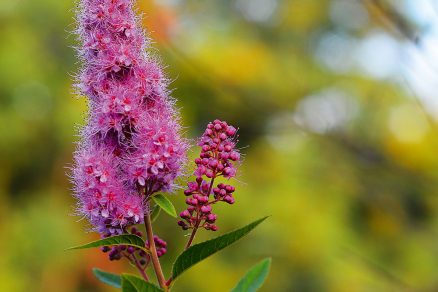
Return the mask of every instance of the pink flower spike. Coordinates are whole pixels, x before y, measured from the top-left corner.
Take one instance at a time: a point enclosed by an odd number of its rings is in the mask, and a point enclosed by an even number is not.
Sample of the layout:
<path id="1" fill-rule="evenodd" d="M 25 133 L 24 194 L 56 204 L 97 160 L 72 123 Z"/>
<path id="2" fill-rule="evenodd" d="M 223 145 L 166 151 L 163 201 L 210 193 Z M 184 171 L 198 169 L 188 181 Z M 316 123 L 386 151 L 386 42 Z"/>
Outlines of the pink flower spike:
<path id="1" fill-rule="evenodd" d="M 78 201 L 78 213 L 89 220 L 94 230 L 105 236 L 125 233 L 130 225 L 142 223 L 147 207 L 144 203 L 146 189 L 147 195 L 159 191 L 172 191 L 175 187 L 175 181 L 182 173 L 182 167 L 185 163 L 188 144 L 180 135 L 179 115 L 167 88 L 168 82 L 159 66 L 144 49 L 148 49 L 150 45 L 144 33 L 137 25 L 138 19 L 133 10 L 134 0 L 80 0 L 79 7 L 77 33 L 82 46 L 77 50 L 83 65 L 78 77 L 77 91 L 89 99 L 89 112 L 88 123 L 80 133 L 82 137 L 75 154 L 72 178 L 74 185 L 74 194 Z M 118 252 L 113 252 L 110 258 L 117 259 Z"/>

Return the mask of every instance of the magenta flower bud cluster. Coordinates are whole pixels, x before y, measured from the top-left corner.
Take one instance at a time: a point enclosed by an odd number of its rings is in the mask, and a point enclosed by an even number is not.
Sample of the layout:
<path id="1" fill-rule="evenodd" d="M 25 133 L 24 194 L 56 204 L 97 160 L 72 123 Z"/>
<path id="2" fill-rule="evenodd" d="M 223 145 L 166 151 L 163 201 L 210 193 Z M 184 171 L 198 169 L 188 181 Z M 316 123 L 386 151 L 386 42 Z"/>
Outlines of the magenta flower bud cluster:
<path id="1" fill-rule="evenodd" d="M 186 199 L 187 209 L 180 213 L 181 220 L 177 222 L 184 230 L 191 229 L 204 228 L 208 230 L 216 231 L 219 228 L 214 224 L 217 219 L 217 215 L 212 212 L 212 204 L 222 201 L 232 205 L 235 201 L 233 195 L 236 187 L 219 182 L 214 188 L 214 180 L 221 176 L 230 179 L 236 175 L 236 165 L 240 160 L 240 154 L 236 148 L 236 134 L 237 130 L 232 126 L 223 121 L 216 120 L 209 124 L 198 144 L 201 148 L 201 152 L 199 157 L 194 160 L 197 167 L 195 174 L 197 178 L 194 182 L 189 182 L 184 193 L 187 197 Z"/>
<path id="2" fill-rule="evenodd" d="M 180 175 L 186 159 L 187 142 L 181 138 L 178 114 L 174 107 L 174 102 L 167 89 L 167 82 L 158 64 L 145 51 L 149 45 L 143 31 L 137 25 L 138 20 L 133 11 L 133 0 L 81 0 L 78 15 L 78 33 L 82 46 L 77 49 L 83 63 L 77 86 L 81 94 L 89 98 L 89 114 L 88 123 L 81 132 L 82 137 L 76 153 L 72 179 L 75 185 L 75 195 L 78 199 L 78 213 L 87 218 L 96 230 L 103 234 L 116 234 L 125 233 L 128 226 L 141 223 L 147 210 L 143 199 L 155 192 L 174 190 L 174 180 Z"/>
<path id="3" fill-rule="evenodd" d="M 195 159 L 195 163 L 197 164 L 197 169 L 194 174 L 198 177 L 202 177 L 204 175 L 210 179 L 216 176 L 223 176 L 226 178 L 230 178 L 236 176 L 236 169 L 233 163 L 240 160 L 240 154 L 235 148 L 235 144 L 234 137 L 236 133 L 236 129 L 225 122 L 216 120 L 212 123 L 209 123 L 197 146 L 201 146 L 201 150 L 200 157 Z"/>
<path id="4" fill-rule="evenodd" d="M 157 252 L 157 256 L 160 257 L 167 253 L 167 243 L 156 235 L 155 234 L 153 238 L 154 240 L 155 245 Z M 146 245 L 149 249 L 150 248 L 150 244 L 149 241 L 146 241 Z"/>
<path id="5" fill-rule="evenodd" d="M 112 246 L 113 247 L 105 246 L 100 249 L 105 253 L 108 253 L 109 261 L 119 260 L 123 257 L 130 259 L 134 258 L 140 262 L 146 264 L 149 259 L 148 255 L 142 250 L 138 248 L 131 246 L 122 245 Z M 132 227 L 131 230 L 127 230 L 127 233 L 135 235 L 142 237 L 143 233 L 139 231 L 134 227 Z M 108 237 L 112 234 L 108 233 L 103 235 L 103 237 Z"/>
<path id="6" fill-rule="evenodd" d="M 147 254 L 144 250 L 131 246 L 123 245 L 111 246 L 113 247 L 105 246 L 100 249 L 105 253 L 108 253 L 108 257 L 110 261 L 120 260 L 123 257 L 128 259 L 132 264 L 141 266 L 139 267 L 144 270 L 150 262 L 151 259 L 149 254 Z M 157 252 L 157 256 L 160 257 L 167 253 L 167 243 L 156 235 L 154 235 L 154 241 L 156 246 Z M 127 233 L 143 237 L 143 233 L 133 226 L 130 230 L 127 230 Z M 146 240 L 146 247 L 150 248 L 149 242 Z M 109 234 L 105 234 L 104 237 L 112 236 Z"/>

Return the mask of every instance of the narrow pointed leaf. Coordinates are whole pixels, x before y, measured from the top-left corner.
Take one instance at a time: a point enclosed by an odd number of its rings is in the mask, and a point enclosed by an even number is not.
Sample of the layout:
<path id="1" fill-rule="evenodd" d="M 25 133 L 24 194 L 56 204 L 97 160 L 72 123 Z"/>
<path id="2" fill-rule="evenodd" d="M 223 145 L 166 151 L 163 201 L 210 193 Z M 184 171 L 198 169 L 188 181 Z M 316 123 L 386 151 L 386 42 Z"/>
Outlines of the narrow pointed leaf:
<path id="1" fill-rule="evenodd" d="M 149 252 L 145 247 L 145 243 L 143 239 L 142 238 L 135 235 L 130 234 L 127 234 L 123 235 L 119 235 L 110 237 L 95 241 L 82 245 L 69 248 L 66 250 L 83 249 L 105 246 L 120 245 L 126 245 L 136 247 L 141 249 L 147 252 Z"/>
<path id="2" fill-rule="evenodd" d="M 119 275 L 111 273 L 106 272 L 96 268 L 93 268 L 92 270 L 97 279 L 104 283 L 117 288 L 121 288 L 121 278 Z"/>
<path id="3" fill-rule="evenodd" d="M 271 263 L 271 259 L 267 258 L 252 267 L 244 276 L 239 282 L 236 287 L 231 290 L 231 292 L 254 292 L 258 290 L 263 284 L 269 272 L 270 267 Z"/>
<path id="4" fill-rule="evenodd" d="M 122 291 L 125 292 L 163 292 L 163 290 L 151 283 L 144 281 L 143 279 L 136 276 L 127 274 L 123 274 L 121 277 L 122 281 Z"/>
<path id="5" fill-rule="evenodd" d="M 264 217 L 244 227 L 210 240 L 194 245 L 183 252 L 176 260 L 173 266 L 172 271 L 172 279 L 174 280 L 186 270 L 202 260 L 219 251 L 232 244 L 238 240 L 246 235 L 267 218 L 268 217 Z"/>
<path id="6" fill-rule="evenodd" d="M 159 205 L 155 205 L 155 206 L 152 211 L 151 216 L 151 221 L 154 222 L 158 217 L 160 213 L 161 209 Z"/>
<path id="7" fill-rule="evenodd" d="M 157 205 L 159 205 L 161 208 L 162 209 L 171 216 L 176 218 L 177 216 L 175 208 L 172 203 L 168 198 L 163 195 L 159 194 L 158 194 L 154 196 L 153 195 L 153 199 Z"/>

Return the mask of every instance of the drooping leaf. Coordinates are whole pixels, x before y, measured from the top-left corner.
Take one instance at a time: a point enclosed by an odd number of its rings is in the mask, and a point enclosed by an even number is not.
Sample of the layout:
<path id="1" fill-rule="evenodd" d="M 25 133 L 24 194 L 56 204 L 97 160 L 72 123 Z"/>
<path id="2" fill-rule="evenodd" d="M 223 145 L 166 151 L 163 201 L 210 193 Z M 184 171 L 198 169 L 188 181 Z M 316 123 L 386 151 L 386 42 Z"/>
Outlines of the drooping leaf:
<path id="1" fill-rule="evenodd" d="M 110 237 L 95 241 L 82 245 L 69 248 L 66 250 L 83 249 L 105 246 L 120 245 L 126 245 L 131 246 L 142 249 L 143 250 L 147 252 L 150 252 L 145 247 L 145 243 L 143 239 L 142 238 L 135 235 L 130 234 L 127 234 L 123 235 L 119 235 Z"/>
<path id="2" fill-rule="evenodd" d="M 125 292 L 162 292 L 163 290 L 151 283 L 147 282 L 140 278 L 136 276 L 128 274 L 122 274 L 121 278 L 122 280 L 122 291 Z"/>
<path id="3" fill-rule="evenodd" d="M 255 265 L 244 275 L 236 286 L 230 292 L 254 292 L 258 290 L 263 284 L 269 272 L 270 267 L 271 263 L 271 259 L 267 258 Z"/>
<path id="4" fill-rule="evenodd" d="M 213 254 L 219 251 L 232 244 L 241 238 L 246 235 L 267 218 L 268 217 L 264 217 L 244 227 L 231 232 L 210 240 L 194 245 L 189 248 L 182 253 L 176 260 L 173 266 L 172 271 L 172 279 L 174 280 L 186 270 L 192 266 Z"/>
<path id="5" fill-rule="evenodd" d="M 158 217 L 160 213 L 161 209 L 159 205 L 155 205 L 151 213 L 151 221 L 154 222 Z"/>
<path id="6" fill-rule="evenodd" d="M 101 270 L 97 268 L 93 268 L 92 270 L 97 279 L 104 283 L 117 288 L 121 288 L 121 278 L 119 275 L 111 273 L 106 272 Z"/>
<path id="7" fill-rule="evenodd" d="M 173 217 L 175 217 L 176 219 L 177 216 L 175 208 L 172 203 L 166 196 L 160 194 L 156 194 L 158 195 L 153 196 L 153 199 L 157 205 L 158 205 L 167 213 Z"/>

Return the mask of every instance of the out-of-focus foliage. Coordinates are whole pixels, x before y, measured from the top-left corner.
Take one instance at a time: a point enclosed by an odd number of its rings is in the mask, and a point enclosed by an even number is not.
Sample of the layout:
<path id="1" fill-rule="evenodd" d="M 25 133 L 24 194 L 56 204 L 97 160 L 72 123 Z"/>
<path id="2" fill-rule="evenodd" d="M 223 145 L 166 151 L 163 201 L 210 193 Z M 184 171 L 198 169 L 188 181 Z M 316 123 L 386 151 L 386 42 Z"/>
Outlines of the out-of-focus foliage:
<path id="1" fill-rule="evenodd" d="M 262 291 L 432 291 L 438 289 L 438 246 L 436 242 L 438 223 L 437 171 L 438 167 L 438 139 L 436 97 L 418 89 L 420 82 L 434 84 L 420 72 L 416 75 L 411 66 L 425 63 L 432 75 L 438 72 L 426 56 L 422 61 L 423 35 L 435 29 L 415 9 L 429 1 L 349 0 L 233 0 L 209 1 L 181 0 L 140 0 L 137 7 L 144 15 L 144 23 L 155 43 L 153 52 L 165 65 L 181 109 L 188 136 L 197 137 L 207 121 L 218 117 L 240 127 L 240 143 L 246 156 L 240 172 L 235 205 L 219 208 L 219 232 L 228 231 L 265 214 L 271 214 L 270 219 L 244 241 L 196 266 L 177 281 L 174 291 L 229 291 L 254 262 L 272 255 L 272 269 Z M 0 291 L 113 291 L 93 278 L 91 268 L 95 266 L 116 273 L 128 268 L 122 263 L 110 263 L 98 250 L 66 252 L 64 248 L 97 238 L 86 232 L 85 222 L 72 215 L 74 202 L 69 191 L 71 187 L 65 174 L 72 159 L 77 124 L 82 123 L 86 109 L 85 99 L 76 97 L 72 91 L 72 78 L 78 67 L 72 46 L 77 45 L 73 36 L 75 0 L 0 0 L 0 231 Z M 163 259 L 165 272 L 169 274 L 172 264 L 186 239 L 171 217 L 162 215 L 156 222 L 158 234 L 169 242 L 169 252 Z M 185 196 L 177 192 L 173 201 L 181 211 Z M 437 13 L 437 3 L 430 0 L 430 14 Z M 198 240 L 209 238 L 212 234 L 202 233 Z"/>

